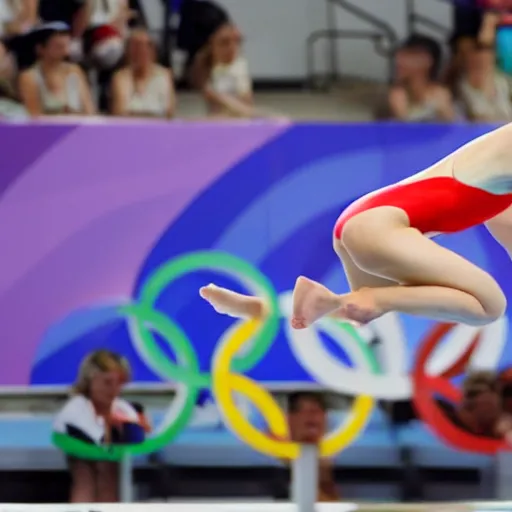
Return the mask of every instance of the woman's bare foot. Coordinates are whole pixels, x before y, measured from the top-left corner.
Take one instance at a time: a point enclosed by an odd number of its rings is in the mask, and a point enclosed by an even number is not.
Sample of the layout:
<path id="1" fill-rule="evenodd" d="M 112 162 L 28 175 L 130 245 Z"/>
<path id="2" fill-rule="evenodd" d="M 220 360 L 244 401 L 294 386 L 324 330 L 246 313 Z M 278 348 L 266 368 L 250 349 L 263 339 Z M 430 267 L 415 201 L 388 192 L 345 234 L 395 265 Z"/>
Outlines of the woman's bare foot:
<path id="1" fill-rule="evenodd" d="M 363 288 L 340 297 L 344 305 L 336 312 L 341 317 L 345 318 L 350 321 L 355 322 L 361 325 L 365 325 L 386 313 L 380 310 L 376 302 L 371 288 Z"/>
<path id="2" fill-rule="evenodd" d="M 305 329 L 321 318 L 337 310 L 345 305 L 341 300 L 340 296 L 333 293 L 321 284 L 301 276 L 297 279 L 293 294 L 293 313 L 291 321 L 292 327 L 296 329 Z"/>
<path id="3" fill-rule="evenodd" d="M 213 284 L 201 288 L 199 293 L 201 297 L 211 304 L 218 313 L 228 315 L 237 318 L 262 318 L 268 314 L 268 309 L 264 301 L 257 297 L 249 296 L 237 293 L 227 289 L 219 287 Z"/>

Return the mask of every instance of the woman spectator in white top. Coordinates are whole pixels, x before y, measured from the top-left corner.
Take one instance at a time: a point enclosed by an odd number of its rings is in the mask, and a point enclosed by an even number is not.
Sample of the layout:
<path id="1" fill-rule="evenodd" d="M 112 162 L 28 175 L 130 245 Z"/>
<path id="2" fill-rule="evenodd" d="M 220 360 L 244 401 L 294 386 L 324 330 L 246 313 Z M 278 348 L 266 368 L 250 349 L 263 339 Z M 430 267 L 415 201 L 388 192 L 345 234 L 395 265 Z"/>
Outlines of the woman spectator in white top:
<path id="1" fill-rule="evenodd" d="M 451 121 L 455 120 L 455 111 L 450 91 L 436 81 L 436 77 L 441 55 L 441 50 L 437 42 L 429 37 L 420 35 L 411 35 L 398 51 L 395 56 L 395 83 L 390 89 L 388 95 L 388 104 L 391 118 L 396 120 L 412 122 L 428 122 Z"/>
<path id="2" fill-rule="evenodd" d="M 111 113 L 116 116 L 127 116 L 143 118 L 171 118 L 174 114 L 176 101 L 172 74 L 170 70 L 156 63 L 156 46 L 146 31 L 141 29 L 136 29 L 131 34 L 127 42 L 126 60 L 127 65 L 117 72 L 114 76 L 112 84 L 111 100 Z"/>
<path id="3" fill-rule="evenodd" d="M 194 85 L 201 90 L 207 105 L 209 115 L 216 117 L 237 117 L 248 118 L 257 115 L 253 106 L 253 98 L 252 83 L 246 59 L 241 54 L 241 35 L 236 27 L 230 23 L 226 23 L 216 30 L 205 47 L 198 53 L 192 66 L 191 74 Z"/>
<path id="4" fill-rule="evenodd" d="M 70 37 L 67 25 L 59 23 L 53 23 L 42 26 L 35 34 L 38 59 L 34 66 L 20 74 L 19 89 L 21 98 L 26 108 L 33 117 L 48 115 L 93 115 L 95 111 L 91 93 L 85 76 L 80 67 L 66 61 L 69 51 Z"/>
<path id="5" fill-rule="evenodd" d="M 142 414 L 138 412 L 135 406 L 119 397 L 122 387 L 130 378 L 130 369 L 127 361 L 118 355 L 106 350 L 98 350 L 85 358 L 81 365 L 74 389 L 74 394 L 58 414 L 54 423 L 54 431 L 86 443 L 106 445 L 117 443 L 135 443 L 144 441 L 145 433 L 149 428 Z M 71 502 L 78 503 L 103 502 L 118 502 L 118 467 L 116 463 L 105 461 L 96 461 L 79 459 L 75 457 L 67 457 L 72 479 Z"/>
<path id="6" fill-rule="evenodd" d="M 34 27 L 38 20 L 38 10 L 39 0 L 0 0 L 0 78 L 10 80 L 14 79 L 16 68 L 15 60 L 9 51 L 15 40 L 24 35 Z"/>
<path id="7" fill-rule="evenodd" d="M 512 121 L 512 108 L 511 97 L 512 91 L 508 77 L 496 68 L 496 59 L 493 45 L 478 44 L 471 54 L 468 63 L 467 68 L 459 84 L 459 94 L 466 112 L 468 119 L 477 122 L 489 122 Z"/>

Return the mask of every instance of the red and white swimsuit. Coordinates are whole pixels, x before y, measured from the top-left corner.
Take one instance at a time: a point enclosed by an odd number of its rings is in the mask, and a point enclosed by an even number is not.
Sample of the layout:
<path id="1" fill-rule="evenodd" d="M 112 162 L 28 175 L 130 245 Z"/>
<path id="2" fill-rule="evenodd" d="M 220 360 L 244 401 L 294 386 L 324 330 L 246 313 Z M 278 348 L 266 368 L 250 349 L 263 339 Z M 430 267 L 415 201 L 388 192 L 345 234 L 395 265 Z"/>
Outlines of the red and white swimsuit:
<path id="1" fill-rule="evenodd" d="M 339 217 L 334 228 L 334 236 L 340 240 L 345 223 L 358 214 L 371 209 L 384 206 L 391 206 L 399 208 L 408 215 L 411 227 L 418 229 L 421 233 L 455 233 L 483 223 L 499 214 L 512 205 L 512 193 L 498 195 L 464 184 L 451 176 L 428 178 L 412 182 L 392 185 L 366 195 L 352 203 Z"/>

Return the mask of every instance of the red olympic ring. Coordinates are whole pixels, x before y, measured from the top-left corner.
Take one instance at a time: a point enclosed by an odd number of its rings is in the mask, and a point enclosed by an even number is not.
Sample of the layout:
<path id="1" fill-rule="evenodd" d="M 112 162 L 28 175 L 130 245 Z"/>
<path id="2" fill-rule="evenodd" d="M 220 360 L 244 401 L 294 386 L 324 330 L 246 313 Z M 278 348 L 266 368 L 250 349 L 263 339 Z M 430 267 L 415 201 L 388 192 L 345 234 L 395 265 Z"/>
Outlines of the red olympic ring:
<path id="1" fill-rule="evenodd" d="M 441 397 L 451 402 L 458 403 L 461 399 L 461 392 L 447 379 L 454 375 L 454 368 L 449 369 L 443 376 L 430 376 L 425 373 L 426 364 L 433 351 L 442 340 L 455 326 L 454 324 L 438 324 L 428 334 L 418 351 L 412 374 L 413 386 L 413 404 L 422 421 L 429 426 L 432 431 L 445 442 L 457 449 L 479 453 L 492 455 L 501 450 L 508 450 L 512 447 L 503 441 L 478 436 L 467 432 L 454 425 L 441 409 L 436 400 L 436 396 Z M 478 333 L 474 338 L 468 351 L 462 358 L 467 361 L 478 343 L 480 337 Z M 461 367 L 459 362 L 453 367 Z"/>

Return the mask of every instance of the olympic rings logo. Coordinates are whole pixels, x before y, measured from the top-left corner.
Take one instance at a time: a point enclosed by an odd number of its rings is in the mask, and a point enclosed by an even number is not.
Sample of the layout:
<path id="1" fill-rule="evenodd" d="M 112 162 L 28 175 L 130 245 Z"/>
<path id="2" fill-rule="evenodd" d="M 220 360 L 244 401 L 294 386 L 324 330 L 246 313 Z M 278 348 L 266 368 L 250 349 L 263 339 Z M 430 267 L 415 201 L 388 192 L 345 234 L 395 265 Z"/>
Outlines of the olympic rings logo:
<path id="1" fill-rule="evenodd" d="M 145 454 L 157 451 L 172 442 L 191 420 L 200 391 L 210 388 L 225 423 L 241 440 L 258 452 L 274 457 L 292 459 L 299 455 L 299 444 L 287 440 L 289 432 L 285 415 L 271 395 L 256 382 L 243 375 L 263 359 L 280 329 L 282 317 L 288 317 L 291 309 L 291 297 L 287 293 L 278 298 L 269 280 L 247 262 L 226 253 L 205 251 L 188 254 L 168 262 L 157 268 L 143 286 L 137 301 L 122 308 L 122 313 L 128 322 L 132 341 L 138 353 L 148 366 L 163 379 L 177 383 L 176 394 L 160 425 L 150 437 L 140 444 L 104 446 L 87 444 L 59 433 L 53 435 L 54 444 L 71 456 L 97 460 L 118 460 L 125 454 Z M 405 345 L 396 316 L 387 316 L 374 322 L 373 333 L 361 332 L 346 324 L 330 320 L 320 322 L 317 330 L 293 331 L 287 321 L 283 321 L 293 354 L 312 377 L 327 388 L 354 397 L 350 413 L 343 422 L 323 439 L 320 446 L 321 455 L 333 455 L 351 444 L 363 431 L 371 416 L 376 399 L 399 399 L 413 397 L 425 422 L 435 421 L 439 426 L 438 415 L 430 413 L 432 400 L 424 394 L 430 382 L 423 374 L 443 376 L 446 365 L 453 364 L 454 353 L 431 354 L 442 337 L 434 337 L 424 358 L 425 351 L 421 352 L 412 379 L 406 367 Z M 196 351 L 186 332 L 170 318 L 158 310 L 157 303 L 162 294 L 173 282 L 187 274 L 206 270 L 226 275 L 241 282 L 249 293 L 263 297 L 272 311 L 264 321 L 238 321 L 218 339 L 209 372 L 201 372 Z M 234 403 L 233 393 L 244 396 L 259 410 L 271 432 L 265 433 L 255 428 Z M 353 369 L 342 365 L 328 353 L 319 336 L 320 329 L 340 344 L 353 362 Z M 494 350 L 479 351 L 476 342 L 471 346 L 487 364 L 499 361 L 503 346 L 494 342 Z M 380 365 L 364 337 L 379 336 L 387 347 Z M 467 327 L 459 326 L 451 330 L 456 340 L 450 344 L 460 351 L 467 349 Z M 496 324 L 489 332 L 482 331 L 481 338 L 500 334 L 503 341 L 503 325 Z M 175 355 L 176 362 L 172 361 L 161 348 L 158 340 L 162 340 Z M 437 432 L 449 442 L 455 438 Z"/>

